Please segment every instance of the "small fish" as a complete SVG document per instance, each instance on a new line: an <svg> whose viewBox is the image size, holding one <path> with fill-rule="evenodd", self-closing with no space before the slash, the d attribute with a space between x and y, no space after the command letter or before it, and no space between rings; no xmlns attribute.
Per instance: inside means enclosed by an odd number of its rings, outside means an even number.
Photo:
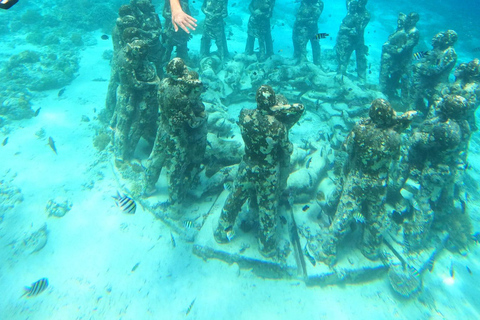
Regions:
<svg viewBox="0 0 480 320"><path fill-rule="evenodd" d="M280 53L284 50L282 49L280 49L279 48L278 53Z"/></svg>
<svg viewBox="0 0 480 320"><path fill-rule="evenodd" d="M187 229L193 228L194 226L193 221L189 220L185 220L183 223L183 226Z"/></svg>
<svg viewBox="0 0 480 320"><path fill-rule="evenodd" d="M362 224L366 222L366 220L365 216L360 213L356 212L357 213L354 213L353 217L357 223L362 223Z"/></svg>
<svg viewBox="0 0 480 320"><path fill-rule="evenodd" d="M455 274L453 261L452 259L450 266L450 268L449 273L451 278L454 278L454 272Z"/></svg>
<svg viewBox="0 0 480 320"><path fill-rule="evenodd" d="M109 36L105 34L104 33L101 37L102 40L108 40L109 38Z"/></svg>
<svg viewBox="0 0 480 320"><path fill-rule="evenodd" d="M316 40L328 38L327 37L330 35L326 33L319 33L317 34L312 38Z"/></svg>
<svg viewBox="0 0 480 320"><path fill-rule="evenodd" d="M225 229L227 239L229 240L227 241L231 241L233 238L235 234L234 233L233 226L230 226Z"/></svg>
<svg viewBox="0 0 480 320"><path fill-rule="evenodd" d="M60 89L57 95L59 97L61 97L65 91L66 88L61 88L63 89Z"/></svg>
<svg viewBox="0 0 480 320"><path fill-rule="evenodd" d="M52 137L49 137L48 144L52 150L53 150L55 154L58 154L56 149L54 139L53 141Z"/></svg>
<svg viewBox="0 0 480 320"><path fill-rule="evenodd" d="M469 274L473 274L472 273L471 269L467 266L466 267L467 271Z"/></svg>
<svg viewBox="0 0 480 320"><path fill-rule="evenodd" d="M428 272L432 272L434 267L434 256L432 256L427 262L427 269L430 271Z"/></svg>
<svg viewBox="0 0 480 320"><path fill-rule="evenodd" d="M308 205L306 205L302 207L302 211L305 212L311 207Z"/></svg>
<svg viewBox="0 0 480 320"><path fill-rule="evenodd" d="M34 117L37 117L38 116L41 109L41 107L39 107L34 113Z"/></svg>
<svg viewBox="0 0 480 320"><path fill-rule="evenodd" d="M415 267L409 265L408 268L409 268L412 275L418 278L420 275L418 271Z"/></svg>
<svg viewBox="0 0 480 320"><path fill-rule="evenodd" d="M195 302L196 298L190 303L190 304L188 308L187 309L186 314L187 316L190 312Z"/></svg>
<svg viewBox="0 0 480 320"><path fill-rule="evenodd" d="M115 200L117 207L121 208L123 212L130 214L134 214L136 211L136 204L134 200L128 196L127 195L123 195L123 196L118 192L117 191L117 196L112 196Z"/></svg>
<svg viewBox="0 0 480 320"><path fill-rule="evenodd" d="M171 237L171 243L173 248L177 247L176 246L176 242L174 237L172 233L170 233Z"/></svg>
<svg viewBox="0 0 480 320"><path fill-rule="evenodd" d="M48 280L47 278L43 278L33 283L32 284L30 287L25 287L25 292L22 296L32 297L37 295L44 291L48 286Z"/></svg>
<svg viewBox="0 0 480 320"><path fill-rule="evenodd" d="M233 188L233 183L231 182L225 182L223 186L225 190L226 190L231 193Z"/></svg>
<svg viewBox="0 0 480 320"><path fill-rule="evenodd" d="M316 266L316 262L315 259L310 253L308 249L307 245L305 245L304 250L304 254L308 259L311 264L315 267Z"/></svg>
<svg viewBox="0 0 480 320"><path fill-rule="evenodd" d="M312 157L311 157L307 160L306 164L306 168L308 169L312 160Z"/></svg>
<svg viewBox="0 0 480 320"><path fill-rule="evenodd" d="M134 272L138 267L140 263L141 262L139 262L135 264L131 270L131 272Z"/></svg>
<svg viewBox="0 0 480 320"><path fill-rule="evenodd" d="M3 146L5 146L8 142L9 137L7 137L3 140L2 145Z"/></svg>
<svg viewBox="0 0 480 320"><path fill-rule="evenodd" d="M423 58L427 55L428 55L428 52L426 51L418 51L420 52L415 52L413 55L413 59L415 60L419 60Z"/></svg>

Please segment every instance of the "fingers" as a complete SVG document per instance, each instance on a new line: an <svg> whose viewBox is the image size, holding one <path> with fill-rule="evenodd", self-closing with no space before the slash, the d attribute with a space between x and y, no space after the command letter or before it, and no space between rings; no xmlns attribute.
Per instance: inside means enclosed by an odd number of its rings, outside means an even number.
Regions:
<svg viewBox="0 0 480 320"><path fill-rule="evenodd" d="M196 22L197 20L190 16L184 13L178 15L174 17L172 17L172 22L175 30L177 33L179 25L186 33L190 33L191 32L187 29L195 30L196 25L197 26Z"/></svg>
<svg viewBox="0 0 480 320"><path fill-rule="evenodd" d="M179 28L178 27L173 17L172 18L172 23L174 27L175 32L177 32Z"/></svg>

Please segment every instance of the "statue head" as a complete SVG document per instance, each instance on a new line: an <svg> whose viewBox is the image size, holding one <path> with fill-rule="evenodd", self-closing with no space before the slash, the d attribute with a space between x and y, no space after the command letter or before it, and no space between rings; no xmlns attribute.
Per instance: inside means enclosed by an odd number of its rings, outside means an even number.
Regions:
<svg viewBox="0 0 480 320"><path fill-rule="evenodd" d="M177 57L173 59L167 64L166 71L166 72L176 77L181 77L188 72L187 66L185 64L183 60L183 59Z"/></svg>
<svg viewBox="0 0 480 320"><path fill-rule="evenodd" d="M267 85L263 85L258 88L258 89L256 93L256 97L257 107L260 111L265 111L270 114L270 110L276 103L276 96L274 91L272 87Z"/></svg>
<svg viewBox="0 0 480 320"><path fill-rule="evenodd" d="M379 98L374 100L371 105L369 112L369 116L371 120L376 126L381 127L385 127L387 128L393 126L395 123L396 117L396 113L391 106L389 102L384 99Z"/></svg>
<svg viewBox="0 0 480 320"><path fill-rule="evenodd" d="M447 31L436 34L432 39L432 44L433 48L438 48L442 50L444 50L454 45L458 39L458 36L456 32L452 30L447 30Z"/></svg>
<svg viewBox="0 0 480 320"><path fill-rule="evenodd" d="M438 107L440 115L444 120L449 119L458 120L465 119L467 112L468 108L468 104L467 100L463 97L459 95L447 95L442 98L443 99L439 102Z"/></svg>

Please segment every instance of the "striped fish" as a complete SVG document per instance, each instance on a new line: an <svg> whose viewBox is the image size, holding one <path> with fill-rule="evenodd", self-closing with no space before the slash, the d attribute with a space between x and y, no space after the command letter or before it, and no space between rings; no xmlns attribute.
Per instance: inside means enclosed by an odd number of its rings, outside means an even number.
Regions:
<svg viewBox="0 0 480 320"><path fill-rule="evenodd" d="M358 212L354 214L353 217L357 223L365 223L366 221L365 217L360 213L358 213Z"/></svg>
<svg viewBox="0 0 480 320"><path fill-rule="evenodd" d="M414 60L419 60L425 57L428 53L427 51L418 51L420 52L415 52L413 55Z"/></svg>
<svg viewBox="0 0 480 320"><path fill-rule="evenodd" d="M193 228L194 226L193 221L189 220L185 220L183 223L184 227L188 229Z"/></svg>
<svg viewBox="0 0 480 320"><path fill-rule="evenodd" d="M231 193L233 189L233 182L225 182L223 186L224 186L224 189Z"/></svg>
<svg viewBox="0 0 480 320"><path fill-rule="evenodd" d="M134 200L128 196L127 195L123 195L123 197L118 191L116 196L111 197L114 198L116 203L117 207L121 208L123 212L130 214L134 214L136 211L136 204Z"/></svg>
<svg viewBox="0 0 480 320"><path fill-rule="evenodd" d="M48 280L47 278L43 278L33 283L32 284L30 287L25 287L25 292L22 296L32 297L37 295L44 291L48 286Z"/></svg>
<svg viewBox="0 0 480 320"><path fill-rule="evenodd" d="M324 39L330 35L326 33L319 33L317 34L312 38L316 40Z"/></svg>

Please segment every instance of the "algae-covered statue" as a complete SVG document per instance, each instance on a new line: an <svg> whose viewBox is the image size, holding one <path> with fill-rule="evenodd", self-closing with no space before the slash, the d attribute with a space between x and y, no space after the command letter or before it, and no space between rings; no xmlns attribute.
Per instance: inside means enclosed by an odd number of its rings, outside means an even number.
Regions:
<svg viewBox="0 0 480 320"><path fill-rule="evenodd" d="M426 114L430 105L442 96L441 91L448 83L448 78L456 63L457 59L457 55L453 46L456 42L458 38L457 33L452 30L448 30L437 34L432 38L432 45L433 49L427 52L425 56L413 67L413 79L412 96L411 100L412 108ZM424 103L426 99L428 104Z"/></svg>
<svg viewBox="0 0 480 320"><path fill-rule="evenodd" d="M346 0L347 10L347 14L340 26L335 47L337 58L338 67L337 72L337 80L341 82L346 72L353 51L355 51L358 78L362 81L366 80L367 61L366 56L368 53L368 48L365 44L364 37L364 32L366 27L370 20L370 14L366 8L367 0Z"/></svg>
<svg viewBox="0 0 480 320"><path fill-rule="evenodd" d="M258 234L259 250L262 255L270 257L276 254L277 247L275 230L276 226L278 201L279 196L285 187L288 176L288 168L293 147L289 140L288 131L300 118L304 110L303 105L297 104L290 105L286 104L278 104L275 93L270 86L262 85L256 92L257 108L253 110L245 109L241 110L239 124L245 145L245 154L239 168L238 174L232 191L228 197L221 213L214 235L217 242L226 243L231 239L236 219L244 203L249 199L258 206L259 229Z"/></svg>
<svg viewBox="0 0 480 320"><path fill-rule="evenodd" d="M324 234L317 235L317 239L309 244L310 251L314 252L315 258L331 266L336 262L337 244L350 230L352 222L363 229L363 237L360 249L365 256L370 259L378 258L378 252L382 239L382 233L388 226L389 222L387 212L385 208L389 173L392 162L399 158L401 143L401 134L409 125L417 112L411 111L399 116L385 99L377 99L372 102L369 112L369 118L361 120L355 126L347 137L343 146L348 156L344 164L337 208L331 224Z"/></svg>
<svg viewBox="0 0 480 320"><path fill-rule="evenodd" d="M307 61L307 45L310 41L312 51L313 63L320 66L320 57L321 53L320 40L315 38L318 33L318 21L323 10L324 6L323 2L320 0L303 0L301 3L297 13L293 28L293 35L294 57L298 63Z"/></svg>
<svg viewBox="0 0 480 320"><path fill-rule="evenodd" d="M251 15L248 22L248 34L245 53L251 56L254 52L255 39L258 39L259 49L259 60L264 60L273 55L273 43L271 33L270 21L275 3L275 0L252 0L249 6L249 8Z"/></svg>
<svg viewBox="0 0 480 320"><path fill-rule="evenodd" d="M384 43L382 48L381 63L379 81L380 89L390 100L401 98L405 103L408 96L408 91L410 87L409 81L412 71L412 64L413 50L419 41L419 32L416 26L420 16L417 13L413 12L408 15L400 12L397 22L397 29L394 33L390 35L388 41ZM401 90L400 96L397 94L397 90Z"/></svg>
<svg viewBox="0 0 480 320"><path fill-rule="evenodd" d="M117 165L132 158L134 152L138 142L141 137L155 132L156 124L156 119L158 115L158 106L157 93L159 81L154 64L148 61L147 56L149 47L147 42L143 40L133 40L131 43L127 43L118 60L118 75L120 84L117 90L116 97L116 104L114 113L110 125L113 130L113 143L115 159Z"/></svg>
<svg viewBox="0 0 480 320"><path fill-rule="evenodd" d="M144 188L147 195L155 191L155 185L164 166L169 167L169 201L172 206L181 204L191 186L194 182L202 161L206 146L206 123L207 117L204 106L200 98L203 86L195 71L189 71L183 60L179 58L173 58L165 68L169 77L162 80L159 89L159 100L160 110L159 125L153 149L146 163L146 178Z"/></svg>
<svg viewBox="0 0 480 320"><path fill-rule="evenodd" d="M204 0L202 7L202 11L205 15L204 28L204 32L201 41L200 53L202 57L208 56L210 53L211 41L214 40L217 47L217 53L221 60L225 60L229 56L225 31L225 24L224 19L228 16L228 12L227 8L228 4L228 0Z"/></svg>
<svg viewBox="0 0 480 320"><path fill-rule="evenodd" d="M404 235L405 243L411 251L422 248L424 241L430 234L431 229L447 231L450 235L447 247L456 251L464 252L470 240L471 230L471 223L466 210L467 198L463 181L467 160L467 150L471 132L467 119L468 111L468 101L463 97L456 95L447 95L437 102L431 117L424 121L410 139L410 145L408 155L408 175L401 193L407 204L405 213L409 217L404 220Z"/></svg>

